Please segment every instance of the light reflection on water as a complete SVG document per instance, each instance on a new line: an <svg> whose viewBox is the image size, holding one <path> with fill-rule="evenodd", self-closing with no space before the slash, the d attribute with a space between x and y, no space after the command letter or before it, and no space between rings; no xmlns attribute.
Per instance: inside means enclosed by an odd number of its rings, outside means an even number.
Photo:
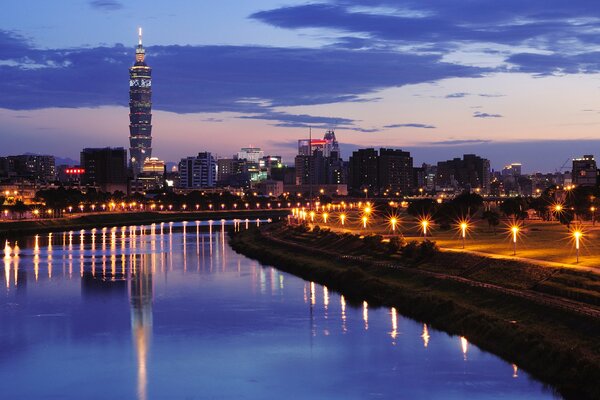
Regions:
<svg viewBox="0 0 600 400"><path fill-rule="evenodd" d="M360 399L365 398L423 398L460 399L467 396L486 399L512 398L521 399L553 398L552 394L512 365L469 344L466 337L451 337L400 315L395 308L373 308L365 301L351 306L347 298L324 287L259 264L233 252L227 244L226 226L242 229L252 222L244 221L200 221L99 229L32 236L18 243L6 243L4 250L5 288L0 303L0 380L11 383L2 389L7 398L136 398L142 400L159 398L290 398ZM36 385L29 384L32 375L36 377Z"/></svg>

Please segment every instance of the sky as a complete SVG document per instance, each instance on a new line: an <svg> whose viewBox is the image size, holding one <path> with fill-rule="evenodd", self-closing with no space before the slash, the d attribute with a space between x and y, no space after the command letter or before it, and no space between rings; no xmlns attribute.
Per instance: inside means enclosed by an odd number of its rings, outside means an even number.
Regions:
<svg viewBox="0 0 600 400"><path fill-rule="evenodd" d="M0 20L0 156L29 152L76 159L83 147L128 146L128 68L133 64L138 26L143 28L147 62L153 69L153 155L172 162L204 150L226 158L252 144L292 162L298 139L307 137L310 127L315 138L334 128L346 158L358 147L393 147L412 151L416 166L473 153L489 158L494 170L512 162L521 162L525 172L550 172L560 169L569 159L586 154L600 155L600 35L600 4L595 0L322 0L307 1L283 0L162 1L154 0L63 0L59 2L4 0Z"/></svg>

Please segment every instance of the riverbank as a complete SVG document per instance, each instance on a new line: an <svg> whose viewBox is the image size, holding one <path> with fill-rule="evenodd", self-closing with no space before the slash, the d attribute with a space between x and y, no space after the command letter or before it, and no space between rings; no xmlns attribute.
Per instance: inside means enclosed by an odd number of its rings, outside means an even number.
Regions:
<svg viewBox="0 0 600 400"><path fill-rule="evenodd" d="M153 223L202 220L239 219L275 218L284 217L290 214L288 210L273 209L273 210L210 211L194 212L143 212L109 213L88 214L63 218L0 222L0 241L18 235L37 234L62 231L109 227L116 226L149 224Z"/></svg>
<svg viewBox="0 0 600 400"><path fill-rule="evenodd" d="M463 335L476 345L518 365L538 379L551 385L566 398L600 398L600 346L597 340L600 334L600 277L593 273L536 266L525 263L491 259L469 254L445 253L418 247L404 254L390 251L391 245L372 239L365 240L353 235L341 235L325 231L315 233L286 227L281 223L232 234L231 245L236 251L312 281L326 285L357 301L366 300L370 303L396 307L402 314L428 323L451 334Z"/></svg>

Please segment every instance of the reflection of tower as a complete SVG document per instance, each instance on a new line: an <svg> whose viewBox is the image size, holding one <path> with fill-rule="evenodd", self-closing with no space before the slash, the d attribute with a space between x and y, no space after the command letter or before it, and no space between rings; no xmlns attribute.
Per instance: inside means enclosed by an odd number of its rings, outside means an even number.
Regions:
<svg viewBox="0 0 600 400"><path fill-rule="evenodd" d="M139 27L139 39L135 54L135 64L130 69L130 100L129 104L130 108L130 166L135 176L141 172L145 160L150 158L152 150L151 143L151 132L152 128L151 121L151 96L152 92L151 85L151 69L145 62L145 50L142 45L142 31Z"/></svg>
<svg viewBox="0 0 600 400"><path fill-rule="evenodd" d="M147 398L147 370L148 354L152 331L152 299L153 295L152 270L148 259L149 255L141 254L141 265L133 265L131 274L130 289L131 315L132 332L136 353L138 373L138 400L144 400Z"/></svg>

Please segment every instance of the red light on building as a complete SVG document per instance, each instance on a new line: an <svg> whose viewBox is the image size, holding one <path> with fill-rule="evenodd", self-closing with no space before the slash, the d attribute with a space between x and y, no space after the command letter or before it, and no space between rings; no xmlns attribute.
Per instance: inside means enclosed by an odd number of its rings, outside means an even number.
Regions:
<svg viewBox="0 0 600 400"><path fill-rule="evenodd" d="M71 175L81 175L85 173L85 170L82 168L67 168L65 171L66 174Z"/></svg>

